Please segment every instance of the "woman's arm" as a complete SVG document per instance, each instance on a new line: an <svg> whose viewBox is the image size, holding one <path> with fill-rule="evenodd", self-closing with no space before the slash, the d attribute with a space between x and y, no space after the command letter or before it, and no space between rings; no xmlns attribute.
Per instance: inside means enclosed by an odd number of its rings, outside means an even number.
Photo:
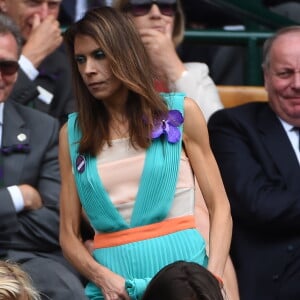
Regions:
<svg viewBox="0 0 300 300"><path fill-rule="evenodd" d="M210 220L209 250L210 254L208 269L217 276L223 277L224 269L228 256L231 239L232 227L232 222L229 203L215 159L210 148L206 122L200 110L195 102L191 98L186 98L185 103L185 113L184 132L183 139L186 151L198 183L201 190L207 207L209 212Z"/></svg>
<svg viewBox="0 0 300 300"><path fill-rule="evenodd" d="M62 182L60 198L60 242L64 255L80 273L101 288L102 292L107 300L119 298L129 300L129 296L125 290L125 279L96 262L83 244L80 232L81 207L72 171L71 161L69 153L67 131L67 127L65 124L60 131L59 150L59 158Z"/></svg>

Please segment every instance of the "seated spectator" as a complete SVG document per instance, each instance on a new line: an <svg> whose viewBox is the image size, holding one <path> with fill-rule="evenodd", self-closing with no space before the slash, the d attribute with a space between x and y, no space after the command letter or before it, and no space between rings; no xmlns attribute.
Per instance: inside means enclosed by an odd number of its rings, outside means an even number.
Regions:
<svg viewBox="0 0 300 300"><path fill-rule="evenodd" d="M160 270L153 278L150 282L143 296L142 300L223 300L223 297L220 284L216 277L212 273L202 266L193 262L177 261L170 264Z"/></svg>
<svg viewBox="0 0 300 300"><path fill-rule="evenodd" d="M38 292L34 287L28 274L22 270L20 266L15 263L10 262L6 261L0 261L0 299L19 300L23 299L30 300L42 300Z"/></svg>
<svg viewBox="0 0 300 300"><path fill-rule="evenodd" d="M10 16L16 22L20 29L24 42L19 62L21 67L19 71L18 78L10 97L14 101L30 106L47 113L53 116L59 120L61 124L65 122L67 114L74 111L74 100L72 92L71 73L67 58L62 45L62 40L60 24L57 20L60 8L61 0L50 1L50 0L29 1L25 0L0 0L0 11Z"/></svg>
<svg viewBox="0 0 300 300"><path fill-rule="evenodd" d="M112 1L113 0L62 0L61 7L59 14L58 19L63 27L67 27L69 26L74 22L78 21L84 14L87 10L95 7L104 6L110 6Z"/></svg>
<svg viewBox="0 0 300 300"><path fill-rule="evenodd" d="M18 73L18 60L21 49L21 37L17 27L7 15L0 14L0 150L0 258L20 263L22 267L31 277L36 287L42 294L43 299L61 300L72 299L86 299L83 293L83 287L75 272L64 258L62 254L58 239L59 223L59 206L58 202L60 189L60 178L58 160L58 135L59 125L57 120L43 113L10 100L10 94L17 79Z"/></svg>
<svg viewBox="0 0 300 300"><path fill-rule="evenodd" d="M183 63L178 56L176 49L182 42L184 33L184 15L182 9L180 0L172 0L167 5L160 1L116 0L113 6L124 12L128 12L132 17L150 57L157 74L157 91L178 91L186 93L187 97L193 98L198 104L207 120L212 113L223 107L215 85L209 75L209 71L207 65L203 63Z"/></svg>
<svg viewBox="0 0 300 300"><path fill-rule="evenodd" d="M208 124L211 145L218 163L231 206L234 224L231 251L231 256L236 269L240 291L241 299L246 300L258 300L275 299L280 300L299 299L300 291L300 237L299 233L300 219L300 158L299 143L300 109L300 26L284 27L265 43L263 51L263 69L266 89L268 93L268 102L249 103L241 106L216 112L211 118Z"/></svg>

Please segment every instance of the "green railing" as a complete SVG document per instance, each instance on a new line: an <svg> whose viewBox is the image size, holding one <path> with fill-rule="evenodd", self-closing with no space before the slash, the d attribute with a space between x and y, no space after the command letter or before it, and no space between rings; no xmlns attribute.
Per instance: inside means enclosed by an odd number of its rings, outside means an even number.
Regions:
<svg viewBox="0 0 300 300"><path fill-rule="evenodd" d="M261 69L261 57L262 59L261 49L264 41L274 33L274 31L282 27L297 24L297 23L273 12L263 6L260 1L256 0L257 1L248 0L244 1L240 0L205 0L208 2L216 6L221 8L228 13L240 16L243 20L246 27L246 31L227 31L219 29L217 30L186 30L185 35L185 41L203 44L233 45L246 47L247 56L245 70L245 85L259 85L263 84L263 81Z"/></svg>
<svg viewBox="0 0 300 300"><path fill-rule="evenodd" d="M258 30L259 28L265 30L275 30L281 27L296 24L295 22L285 17L280 15L273 12L262 4L261 0L206 0L204 1L220 8L228 13L231 13L244 19L244 21L248 29L254 29Z"/></svg>
<svg viewBox="0 0 300 300"><path fill-rule="evenodd" d="M245 85L261 85L263 81L261 70L261 47L266 38L270 37L274 32L267 32L231 31L221 31L203 30L199 30L195 31L187 30L185 33L185 40L190 42L191 41L199 44L200 43L207 45L208 44L231 45L243 46L247 49L245 72L246 72L245 77Z"/></svg>

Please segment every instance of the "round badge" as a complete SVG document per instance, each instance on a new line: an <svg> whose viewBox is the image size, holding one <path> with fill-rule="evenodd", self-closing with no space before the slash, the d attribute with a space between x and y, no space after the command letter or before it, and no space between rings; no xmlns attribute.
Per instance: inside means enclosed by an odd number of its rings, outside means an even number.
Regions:
<svg viewBox="0 0 300 300"><path fill-rule="evenodd" d="M85 157L83 155L79 155L76 160L76 168L79 173L81 173L85 171L85 163L86 165Z"/></svg>
<svg viewBox="0 0 300 300"><path fill-rule="evenodd" d="M22 133L20 133L17 137L18 141L22 142L26 140L27 138L26 134Z"/></svg>

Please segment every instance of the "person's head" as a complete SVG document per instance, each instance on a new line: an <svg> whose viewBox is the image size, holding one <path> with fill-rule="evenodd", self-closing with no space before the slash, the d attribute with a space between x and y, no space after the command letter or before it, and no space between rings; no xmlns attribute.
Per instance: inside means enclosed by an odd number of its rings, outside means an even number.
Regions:
<svg viewBox="0 0 300 300"><path fill-rule="evenodd" d="M130 17L110 7L103 7L88 11L81 20L71 26L64 34L64 38L71 61L74 87L79 114L79 122L83 135L90 135L89 131L98 136L103 137L103 141L109 141L108 135L110 116L107 108L107 102L113 99L128 98L126 116L129 121L130 132L132 139L140 140L138 144L144 147L150 143L145 140L150 137L143 132L133 133L138 128L143 127L150 132L153 111L159 111L164 110L165 105L154 89L154 73L147 53L139 35ZM80 151L95 153L99 148L93 141L94 146L80 147ZM100 124L99 120L103 121L101 134L94 129L91 130L85 126L92 126L96 128ZM91 141L100 139L92 137ZM149 122L146 126L146 118Z"/></svg>
<svg viewBox="0 0 300 300"><path fill-rule="evenodd" d="M123 12L128 12L133 18L135 24L138 29L145 28L152 28L163 31L166 30L167 24L171 24L172 29L173 27L173 32L172 36L175 47L176 47L182 42L184 35L184 15L180 0L116 0L114 4L115 8Z"/></svg>
<svg viewBox="0 0 300 300"><path fill-rule="evenodd" d="M300 26L290 26L281 29L265 42L263 49L263 66L265 85L268 95L270 105L276 114L281 118L292 125L296 126L300 126Z"/></svg>
<svg viewBox="0 0 300 300"><path fill-rule="evenodd" d="M6 261L0 261L0 299L7 300L40 300L41 298L37 290L33 286L31 280L29 276L26 272L22 270L20 266L14 263Z"/></svg>
<svg viewBox="0 0 300 300"><path fill-rule="evenodd" d="M16 22L19 27L21 32L24 39L27 40L30 34L31 34L33 22L35 15L39 16L41 22L48 16L53 15L57 20L60 6L62 0L0 0L0 8L1 12L8 14Z"/></svg>
<svg viewBox="0 0 300 300"><path fill-rule="evenodd" d="M10 94L17 79L18 69L19 68L18 61L20 54L22 45L22 41L20 33L16 25L11 18L4 14L0 13L0 103L6 100Z"/></svg>
<svg viewBox="0 0 300 300"><path fill-rule="evenodd" d="M218 280L214 276L214 275L202 266L193 262L177 261L170 264L160 270L153 278L150 282L141 300L224 300Z"/></svg>

